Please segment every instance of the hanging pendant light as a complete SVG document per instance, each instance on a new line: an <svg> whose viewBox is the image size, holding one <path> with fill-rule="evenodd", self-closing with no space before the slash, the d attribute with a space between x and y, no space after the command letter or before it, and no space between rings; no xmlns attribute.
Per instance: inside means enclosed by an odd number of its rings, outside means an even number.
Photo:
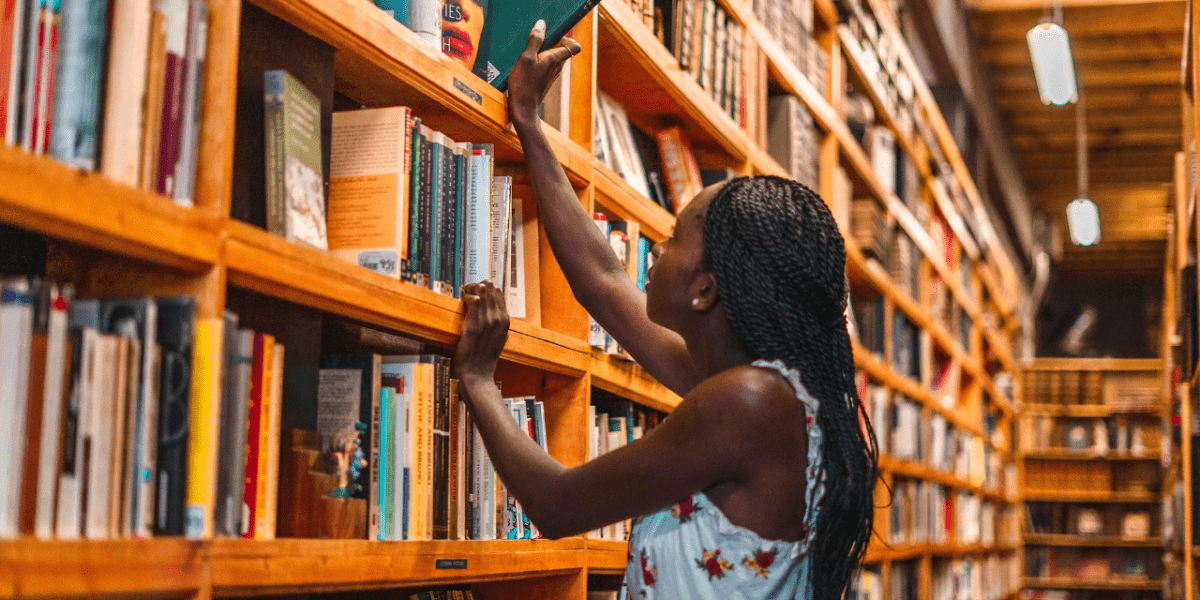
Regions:
<svg viewBox="0 0 1200 600"><path fill-rule="evenodd" d="M1076 79L1068 34L1062 26L1053 22L1042 22L1030 29L1026 36L1030 51L1034 72L1041 101L1048 105L1062 105L1077 101L1078 96Z"/></svg>
<svg viewBox="0 0 1200 600"><path fill-rule="evenodd" d="M1088 154L1085 109L1085 102L1080 97L1076 109L1077 120L1077 179L1078 186L1076 198L1067 205L1067 220L1069 233L1073 243L1079 246L1092 246L1099 242L1101 233L1098 207L1088 196Z"/></svg>

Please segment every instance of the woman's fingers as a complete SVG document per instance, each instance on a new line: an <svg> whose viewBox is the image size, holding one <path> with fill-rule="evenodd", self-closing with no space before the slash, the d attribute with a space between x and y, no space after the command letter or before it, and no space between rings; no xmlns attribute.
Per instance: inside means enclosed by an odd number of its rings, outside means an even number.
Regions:
<svg viewBox="0 0 1200 600"><path fill-rule="evenodd" d="M546 25L544 20L539 20L534 26L530 33L524 53L536 57L538 54L544 42L546 29Z"/></svg>

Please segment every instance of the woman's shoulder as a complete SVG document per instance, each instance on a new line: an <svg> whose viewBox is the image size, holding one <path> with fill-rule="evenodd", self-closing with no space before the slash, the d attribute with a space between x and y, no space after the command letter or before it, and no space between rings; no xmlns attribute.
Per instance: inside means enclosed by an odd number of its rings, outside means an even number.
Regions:
<svg viewBox="0 0 1200 600"><path fill-rule="evenodd" d="M790 414L798 408L796 401L797 394L788 380L780 371L747 364L736 366L709 377L696 386L687 396L700 404L720 403L721 408L738 410L746 417L760 416L765 419L778 419L782 413Z"/></svg>

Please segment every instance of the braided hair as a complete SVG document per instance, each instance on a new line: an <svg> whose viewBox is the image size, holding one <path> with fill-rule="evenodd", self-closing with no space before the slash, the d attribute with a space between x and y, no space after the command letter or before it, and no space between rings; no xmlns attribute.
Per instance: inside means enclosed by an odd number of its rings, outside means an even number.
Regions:
<svg viewBox="0 0 1200 600"><path fill-rule="evenodd" d="M844 241L827 207L817 194L793 180L771 176L733 178L722 187L707 208L704 232L706 266L714 273L719 294L737 336L754 359L781 360L800 371L805 388L820 401L817 420L824 433L822 460L827 489L817 518L817 532L811 544L813 599L830 600L844 598L859 568L874 522L873 491L877 473L877 444L855 388L853 356L844 316L848 297Z"/></svg>

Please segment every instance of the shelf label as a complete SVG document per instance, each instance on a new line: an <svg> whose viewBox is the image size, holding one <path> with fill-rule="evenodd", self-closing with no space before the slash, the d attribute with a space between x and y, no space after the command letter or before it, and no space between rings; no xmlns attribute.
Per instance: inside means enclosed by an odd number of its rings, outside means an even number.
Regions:
<svg viewBox="0 0 1200 600"><path fill-rule="evenodd" d="M468 559L464 558L458 559L436 559L435 564L435 570L464 570L468 568Z"/></svg>
<svg viewBox="0 0 1200 600"><path fill-rule="evenodd" d="M454 87L480 105L483 105L483 99L481 94L467 85L456 77L454 79Z"/></svg>

